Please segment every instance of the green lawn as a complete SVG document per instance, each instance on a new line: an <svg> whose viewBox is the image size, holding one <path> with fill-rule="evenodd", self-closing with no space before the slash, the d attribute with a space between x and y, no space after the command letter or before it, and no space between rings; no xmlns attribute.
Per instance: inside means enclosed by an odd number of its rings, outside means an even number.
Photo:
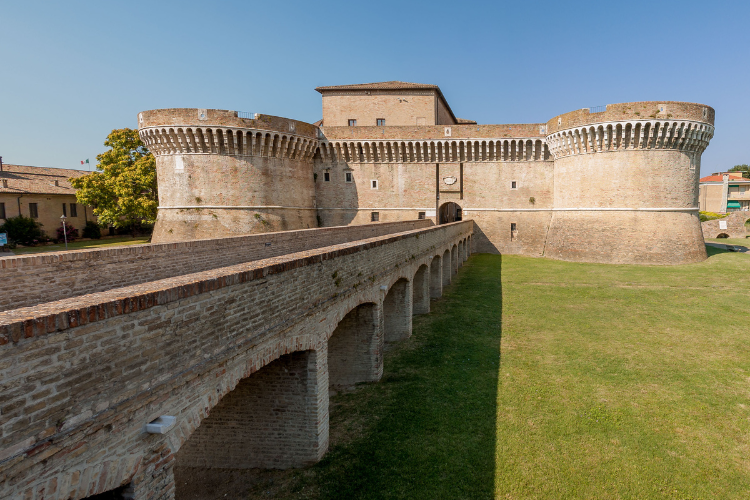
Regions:
<svg viewBox="0 0 750 500"><path fill-rule="evenodd" d="M495 491L499 498L614 498L719 499L750 498L750 316L750 260L744 255L721 253L700 264L669 267L646 267L576 264L518 257L503 257L503 319L502 360L499 377Z"/></svg>
<svg viewBox="0 0 750 500"><path fill-rule="evenodd" d="M120 237L106 238L98 240L80 241L75 241L68 244L68 250L76 250L97 248L113 246L119 246L149 243L149 236L138 237L126 236L118 236ZM14 254L19 255L31 254L48 252L63 251L67 250L63 242L62 244L46 245L18 248L12 250Z"/></svg>
<svg viewBox="0 0 750 500"><path fill-rule="evenodd" d="M718 252L701 264L662 267L580 264L515 256L474 255L441 300L432 302L433 313L415 318L413 336L386 351L385 374L380 383L360 385L354 392L331 398L331 449L320 463L307 469L288 471L214 471L213 498L354 499L750 499L750 259L739 253Z"/></svg>

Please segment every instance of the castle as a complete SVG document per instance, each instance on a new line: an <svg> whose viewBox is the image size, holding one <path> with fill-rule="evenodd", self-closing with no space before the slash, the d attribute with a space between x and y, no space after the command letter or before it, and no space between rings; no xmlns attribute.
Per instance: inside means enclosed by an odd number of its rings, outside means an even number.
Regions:
<svg viewBox="0 0 750 500"><path fill-rule="evenodd" d="M546 123L485 125L456 117L437 85L391 82L321 87L324 119L314 124L273 116L212 109L167 109L144 111L138 115L140 137L156 157L160 204L153 240L157 243L285 230L427 218L439 223L471 218L475 224L474 252L511 253L587 262L669 264L696 262L707 258L698 213L698 183L701 155L714 133L714 108L700 104L668 101L635 102L580 109L554 117Z"/></svg>

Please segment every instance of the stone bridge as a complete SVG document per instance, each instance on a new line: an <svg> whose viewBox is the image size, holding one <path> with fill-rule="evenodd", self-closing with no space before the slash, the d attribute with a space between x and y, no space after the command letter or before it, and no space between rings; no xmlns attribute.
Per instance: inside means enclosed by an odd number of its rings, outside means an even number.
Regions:
<svg viewBox="0 0 750 500"><path fill-rule="evenodd" d="M6 292L0 296L0 430L0 497L26 499L80 499L110 491L113 498L174 499L173 465L232 468L283 468L304 466L318 461L327 451L329 388L379 380L383 372L383 343L410 337L412 315L426 313L470 253L473 221L432 226L430 221L402 222L272 233L230 238L0 259L0 273ZM146 425L164 416L177 417L174 424L147 430Z"/></svg>

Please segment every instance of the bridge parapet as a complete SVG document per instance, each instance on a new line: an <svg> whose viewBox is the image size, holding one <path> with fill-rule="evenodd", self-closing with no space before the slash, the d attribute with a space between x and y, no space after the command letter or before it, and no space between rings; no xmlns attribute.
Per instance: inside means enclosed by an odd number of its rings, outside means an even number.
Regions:
<svg viewBox="0 0 750 500"><path fill-rule="evenodd" d="M173 496L171 469L178 452L223 397L268 364L295 353L309 353L301 358L284 358L283 363L314 371L314 376L297 379L300 404L309 405L295 413L310 433L302 444L292 435L281 434L289 441L256 443L259 450L302 447L305 452L251 462L285 466L314 462L326 451L328 435L328 360L337 367L330 380L376 380L382 372L382 343L391 327L401 336L409 333L413 302L419 302L403 290L435 293L434 283L411 287L413 281L429 279L437 268L437 281L442 281L441 268L450 276L466 257L474 222L468 221L417 229L148 282L0 313L0 375L6 385L0 454L0 496L35 498L81 498L128 484L138 499L146 492L160 492L152 498L167 499ZM344 339L329 349L328 340L334 332L370 335L369 347L352 358ZM144 433L144 424L161 415L177 416L177 427L164 436ZM211 438L189 448L209 457L221 452L209 449ZM341 323L348 314L365 304L367 313ZM353 358L368 365L364 370L349 370ZM400 304L388 299L392 290L399 288ZM388 316L399 316L401 323L389 327ZM286 371L264 372L266 378ZM220 424L222 418L203 429Z"/></svg>
<svg viewBox="0 0 750 500"><path fill-rule="evenodd" d="M135 245L118 248L108 248L0 258L0 279L15 286L13 294L0 294L0 311L32 306L42 303L183 275L291 253L431 226L431 220L407 221L266 233L217 239L197 240L171 243ZM91 272L92 265L97 267L96 273Z"/></svg>

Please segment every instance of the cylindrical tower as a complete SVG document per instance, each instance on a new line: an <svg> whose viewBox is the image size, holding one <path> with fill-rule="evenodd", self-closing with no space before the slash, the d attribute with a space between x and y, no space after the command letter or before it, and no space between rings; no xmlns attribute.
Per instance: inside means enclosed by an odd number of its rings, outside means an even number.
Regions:
<svg viewBox="0 0 750 500"><path fill-rule="evenodd" d="M140 138L155 156L159 189L159 209L152 242L164 242L223 237L263 232L317 227L315 207L315 188L313 176L313 160L318 144L318 128L311 124L279 117L255 114L245 119L236 111L204 109L162 109L141 112L138 116Z"/></svg>
<svg viewBox="0 0 750 500"><path fill-rule="evenodd" d="M655 101L608 105L603 111L583 109L555 117L547 123L547 143L554 158L554 207L544 255L559 259L573 261L619 263L676 264L702 261L707 258L698 215L698 184L701 154L714 134L714 109L705 105L679 102Z"/></svg>

